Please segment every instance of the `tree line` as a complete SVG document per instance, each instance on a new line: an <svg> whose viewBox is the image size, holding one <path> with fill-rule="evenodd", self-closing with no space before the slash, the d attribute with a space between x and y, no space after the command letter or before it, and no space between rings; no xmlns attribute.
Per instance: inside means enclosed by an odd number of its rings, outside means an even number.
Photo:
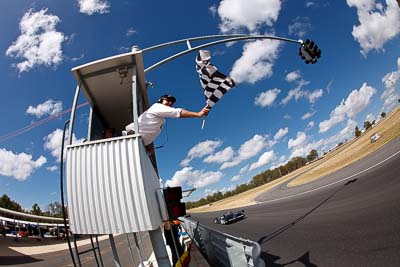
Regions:
<svg viewBox="0 0 400 267"><path fill-rule="evenodd" d="M250 182L238 185L235 189L228 191L224 193L220 192L215 193L206 197L204 197L197 201L190 201L186 203L186 207L189 209L198 207L212 203L241 193L273 181L296 170L317 159L318 158L318 154L317 150L313 149L306 157L295 157L290 160L285 164L280 166L273 169L269 169L258 174L254 176Z"/></svg>
<svg viewBox="0 0 400 267"><path fill-rule="evenodd" d="M3 194L0 198L0 207L11 210L28 214L36 215L41 216L53 217L62 218L62 206L58 201L48 204L45 211L42 211L39 205L36 203L33 204L31 210L29 210L23 209L21 205L15 201L11 199L10 198L7 194Z"/></svg>

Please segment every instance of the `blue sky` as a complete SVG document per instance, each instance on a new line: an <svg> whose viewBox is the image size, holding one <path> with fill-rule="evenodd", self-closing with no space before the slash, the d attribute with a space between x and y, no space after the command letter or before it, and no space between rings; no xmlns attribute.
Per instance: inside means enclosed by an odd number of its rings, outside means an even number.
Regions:
<svg viewBox="0 0 400 267"><path fill-rule="evenodd" d="M326 152L340 142L353 137L355 125L362 127L365 120L377 119L382 111L388 112L396 107L399 96L400 58L400 8L396 0L379 1L375 0L320 1L240 0L206 1L117 1L105 0L31 1L0 1L0 74L2 83L0 113L0 194L5 193L28 209L36 202L44 209L49 202L60 201L59 176L59 156L62 126L68 118L76 84L70 69L81 64L128 51L133 44L143 48L178 39L206 35L237 33L267 34L294 39L314 39L322 50L322 57L316 65L305 65L297 54L298 45L271 41L239 42L211 47L212 62L221 71L235 78L237 86L222 98L210 112L205 128L201 131L201 119L169 119L167 127L155 142L156 146L168 141L157 153L160 176L168 185L181 185L186 189L194 187L198 189L189 200L195 200L218 191L224 192L250 180L257 173L284 163L293 156L305 156L313 149ZM169 63L147 74L146 79L154 83L154 87L149 89L150 102L154 102L161 95L168 93L177 96L177 106L196 111L204 107L204 97L194 66L195 52ZM169 55L186 48L181 46L144 54L144 65L148 66ZM85 137L85 124L89 111L87 106L78 110L79 126L74 136L77 143Z"/></svg>

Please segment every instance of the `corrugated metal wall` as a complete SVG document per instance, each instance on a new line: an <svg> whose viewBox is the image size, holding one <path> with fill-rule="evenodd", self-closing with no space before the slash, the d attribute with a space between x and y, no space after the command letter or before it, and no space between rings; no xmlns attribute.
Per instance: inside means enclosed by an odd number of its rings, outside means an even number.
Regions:
<svg viewBox="0 0 400 267"><path fill-rule="evenodd" d="M68 146L66 167L67 187L68 213L71 232L79 234L111 234L135 232L153 230L161 225L160 209L156 194L160 186L158 177L148 157L140 137L122 137Z"/></svg>

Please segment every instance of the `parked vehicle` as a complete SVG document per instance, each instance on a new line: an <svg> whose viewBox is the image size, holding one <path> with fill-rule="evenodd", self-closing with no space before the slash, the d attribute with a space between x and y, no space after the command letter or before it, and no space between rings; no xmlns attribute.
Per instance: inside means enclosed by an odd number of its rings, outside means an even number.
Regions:
<svg viewBox="0 0 400 267"><path fill-rule="evenodd" d="M217 224L228 224L241 220L245 218L245 211L243 210L233 212L231 211L225 213L221 216L220 217L216 217L214 221Z"/></svg>
<svg viewBox="0 0 400 267"><path fill-rule="evenodd" d="M28 237L28 232L27 228L23 227L20 227L17 233L19 235L17 236L24 237Z"/></svg>
<svg viewBox="0 0 400 267"><path fill-rule="evenodd" d="M371 143L376 142L380 137L380 136L377 132L375 133L370 136L370 139Z"/></svg>

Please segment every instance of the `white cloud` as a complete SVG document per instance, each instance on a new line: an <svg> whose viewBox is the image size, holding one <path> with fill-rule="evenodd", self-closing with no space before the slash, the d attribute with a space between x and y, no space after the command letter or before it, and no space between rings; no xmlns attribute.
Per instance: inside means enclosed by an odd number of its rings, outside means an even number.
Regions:
<svg viewBox="0 0 400 267"><path fill-rule="evenodd" d="M365 121L367 121L371 122L375 120L375 116L371 113L370 113L366 116Z"/></svg>
<svg viewBox="0 0 400 267"><path fill-rule="evenodd" d="M234 154L232 147L228 147L223 150L219 151L214 154L210 155L204 159L204 162L209 163L222 163L231 160Z"/></svg>
<svg viewBox="0 0 400 267"><path fill-rule="evenodd" d="M54 172L58 170L58 166L54 165L52 166L46 167L46 169L52 172Z"/></svg>
<svg viewBox="0 0 400 267"><path fill-rule="evenodd" d="M109 6L110 8L108 1L104 0L78 0L79 8L80 8L80 12L89 15L91 15L95 13L103 14L109 12Z"/></svg>
<svg viewBox="0 0 400 267"><path fill-rule="evenodd" d="M254 104L259 106L264 107L272 105L276 99L278 94L280 93L280 90L276 88L275 89L269 90L266 91L259 94L255 99Z"/></svg>
<svg viewBox="0 0 400 267"><path fill-rule="evenodd" d="M315 125L314 121L310 121L307 126L306 129L307 130L311 130L314 126Z"/></svg>
<svg viewBox="0 0 400 267"><path fill-rule="evenodd" d="M386 5L384 8L383 4L374 0L347 0L348 7L355 7L357 10L358 19L360 24L353 27L352 35L359 43L361 47L361 52L365 57L370 50L382 50L385 43L390 40L395 38L400 32L400 9L398 3L394 0L386 0Z"/></svg>
<svg viewBox="0 0 400 267"><path fill-rule="evenodd" d="M354 135L355 128L357 124L354 120L350 119L349 118L346 124L346 125L342 130L335 134L323 140L322 147L324 150L328 149L333 146L332 145L336 146L339 142L344 142L346 138L347 140L351 139Z"/></svg>
<svg viewBox="0 0 400 267"><path fill-rule="evenodd" d="M217 141L208 140L201 142L196 145L189 150L187 157L183 160L180 162L181 166L187 166L192 160L196 158L200 158L213 153L222 143L221 141Z"/></svg>
<svg viewBox="0 0 400 267"><path fill-rule="evenodd" d="M289 91L287 96L280 102L284 105L285 105L291 100L294 98L296 101L301 98L307 96L308 92L301 89L306 85L310 83L309 82L302 79L301 78L298 82L298 85L293 89Z"/></svg>
<svg viewBox="0 0 400 267"><path fill-rule="evenodd" d="M296 138L297 139L294 139L290 138L288 142L288 149L289 149L300 146L305 144L307 138L307 134L306 136L305 132L298 132Z"/></svg>
<svg viewBox="0 0 400 267"><path fill-rule="evenodd" d="M248 171L249 167L249 164L246 165L240 169L239 174L242 174Z"/></svg>
<svg viewBox="0 0 400 267"><path fill-rule="evenodd" d="M390 112L392 110L396 107L398 103L398 99L400 99L400 95L398 90L400 78L400 56L397 60L397 66L398 70L388 73L382 78L382 82L384 85L385 89L380 98L384 100L384 104L383 105L382 110L386 112Z"/></svg>
<svg viewBox="0 0 400 267"><path fill-rule="evenodd" d="M217 6L215 5L213 5L209 7L209 12L213 15L211 16L215 17L217 13Z"/></svg>
<svg viewBox="0 0 400 267"><path fill-rule="evenodd" d="M257 162L251 164L249 169L250 171L265 165L269 164L273 159L274 161L275 155L273 150L272 150L264 153L260 156Z"/></svg>
<svg viewBox="0 0 400 267"><path fill-rule="evenodd" d="M51 116L56 114L62 111L62 102L60 101L55 101L51 99L49 99L43 103L36 106L36 107L31 106L30 105L26 111L27 114L33 115L39 118L45 115L49 115Z"/></svg>
<svg viewBox="0 0 400 267"><path fill-rule="evenodd" d="M323 140L319 140L318 142L312 142L307 144L303 144L302 146L295 147L292 151L290 158L299 157L303 157L309 154L311 150L319 148L323 143Z"/></svg>
<svg viewBox="0 0 400 267"><path fill-rule="evenodd" d="M344 142L347 138L347 140L351 139L354 135L354 130L357 124L354 120L349 119L345 127L340 131L334 135L330 136L329 138L321 139L317 141L314 141L310 143L295 147L291 153L290 158L298 156L305 156L309 154L312 149L326 151L337 145L340 142Z"/></svg>
<svg viewBox="0 0 400 267"><path fill-rule="evenodd" d="M209 171L211 172L204 172L199 170L195 170L190 166L189 166L175 172L174 176L170 179L166 181L165 186L170 186L170 187L187 185L195 188L199 188L206 187L210 185L218 182L224 175L219 171L215 172Z"/></svg>
<svg viewBox="0 0 400 267"><path fill-rule="evenodd" d="M287 74L285 79L286 79L287 82L292 82L298 80L300 77L301 79L301 74L299 70L295 70L297 71L293 71Z"/></svg>
<svg viewBox="0 0 400 267"><path fill-rule="evenodd" d="M131 27L130 29L129 27L126 33L126 36L129 37L134 35L135 33L136 35L136 30L135 29Z"/></svg>
<svg viewBox="0 0 400 267"><path fill-rule="evenodd" d="M314 91L307 94L307 97L310 103L313 104L317 101L318 98L322 97L323 93L323 90L322 89L318 89Z"/></svg>
<svg viewBox="0 0 400 267"><path fill-rule="evenodd" d="M293 118L288 114L285 114L283 117L285 119L287 119L288 120Z"/></svg>
<svg viewBox="0 0 400 267"><path fill-rule="evenodd" d="M301 118L303 120L305 120L311 117L315 114L315 111L311 112L308 112L304 114Z"/></svg>
<svg viewBox="0 0 400 267"><path fill-rule="evenodd" d="M252 138L248 140L240 146L237 156L233 158L233 160L229 162L224 162L220 168L221 170L239 165L242 161L249 159L255 156L265 147L267 147L271 145L271 143L267 139L268 136L263 136L256 134Z"/></svg>
<svg viewBox="0 0 400 267"><path fill-rule="evenodd" d="M288 127L284 127L286 128L280 128L276 133L274 136L274 140L276 141L282 138L286 135L287 135L288 131Z"/></svg>
<svg viewBox="0 0 400 267"><path fill-rule="evenodd" d="M298 37L298 38L302 38L307 35L307 34L311 29L312 28L308 17L296 17L291 25L288 26L289 34L290 35L294 35Z"/></svg>
<svg viewBox="0 0 400 267"><path fill-rule="evenodd" d="M331 112L329 119L324 121L320 122L319 127L319 132L322 133L328 131L332 127L338 123L343 121L347 118L353 118L360 112L370 103L372 96L376 93L376 89L364 83L359 90L355 89L349 94L346 100L342 100L340 104Z"/></svg>
<svg viewBox="0 0 400 267"><path fill-rule="evenodd" d="M268 39L264 40L258 40L244 44L242 56L237 60L236 60L230 73L230 76L234 78L237 83L243 82L254 83L264 78L268 78L273 74L272 70L274 63L278 56L279 49L281 45L281 42L273 40Z"/></svg>
<svg viewBox="0 0 400 267"><path fill-rule="evenodd" d="M62 138L63 130L59 129L56 129L51 133L43 138L44 142L44 149L50 151L51 155L55 158L57 162L61 162L61 154ZM84 139L76 139L75 135L73 135L73 143L78 143L83 142ZM68 132L69 131L67 131L65 136L67 141ZM64 145L67 145L67 142L65 141ZM64 149L64 154L66 152ZM64 159L65 159L65 155L64 155Z"/></svg>
<svg viewBox="0 0 400 267"><path fill-rule="evenodd" d="M16 66L20 72L28 71L37 66L43 65L48 66L56 66L62 62L62 53L61 44L66 39L63 33L57 32L55 28L60 19L56 15L46 14L48 9L43 9L39 12L35 12L31 9L26 13L24 14L20 22L20 28L21 34L6 51L7 56L24 59L23 61L16 64Z"/></svg>
<svg viewBox="0 0 400 267"><path fill-rule="evenodd" d="M237 175L233 176L230 180L232 182L234 182L240 180L241 176L242 175Z"/></svg>
<svg viewBox="0 0 400 267"><path fill-rule="evenodd" d="M218 11L221 21L219 28L222 33L226 33L235 32L243 28L247 29L251 32L256 32L262 25L272 26L273 24L278 18L281 7L281 0L271 0L267 1L263 0L252 0L251 5L245 0L222 0L219 5Z"/></svg>
<svg viewBox="0 0 400 267"><path fill-rule="evenodd" d="M3 148L0 148L0 175L5 176L12 177L20 181L26 180L35 170L39 168L47 162L47 160L44 156L40 156L38 159L34 160L32 159L32 155L24 153L16 154Z"/></svg>

